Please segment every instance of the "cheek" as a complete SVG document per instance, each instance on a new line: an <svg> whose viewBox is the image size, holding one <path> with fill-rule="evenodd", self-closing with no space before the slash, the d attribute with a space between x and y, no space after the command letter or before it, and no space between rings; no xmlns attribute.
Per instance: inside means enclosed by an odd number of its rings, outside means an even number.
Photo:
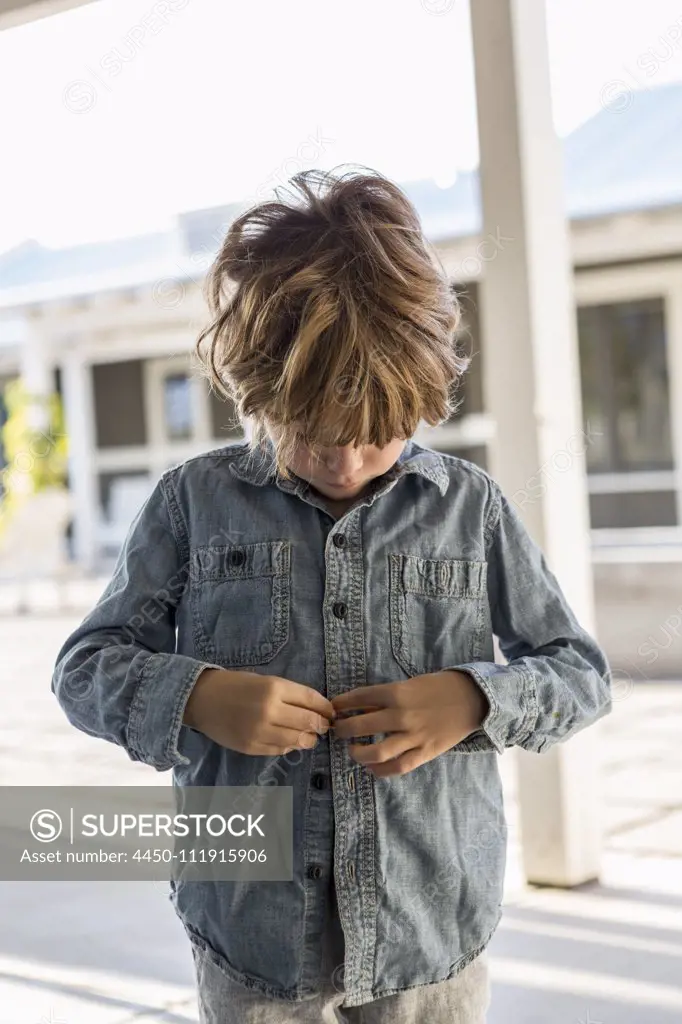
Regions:
<svg viewBox="0 0 682 1024"><path fill-rule="evenodd" d="M378 451L377 466L378 472L382 474L386 472L395 464L404 448L404 443L390 444L386 449Z"/></svg>
<svg viewBox="0 0 682 1024"><path fill-rule="evenodd" d="M296 474L302 477L314 477L317 473L319 469L319 461L313 457L310 453L304 449L296 452L292 461L291 467Z"/></svg>

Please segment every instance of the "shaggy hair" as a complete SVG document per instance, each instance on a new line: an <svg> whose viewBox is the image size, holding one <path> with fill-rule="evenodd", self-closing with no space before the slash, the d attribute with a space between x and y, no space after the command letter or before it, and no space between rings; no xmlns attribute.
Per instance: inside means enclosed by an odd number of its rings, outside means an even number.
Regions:
<svg viewBox="0 0 682 1024"><path fill-rule="evenodd" d="M262 450L269 438L274 445L277 469L283 478L291 478L287 468L301 440L319 458L318 446L375 445L382 448L394 439L411 439L421 419L436 427L455 411L454 390L471 360L454 348L461 307L435 254L423 236L417 212L401 189L385 176L364 170L338 173L314 170L297 173L289 182L291 196L260 203L244 211L231 224L203 286L211 318L196 340L195 353L212 389L235 403L239 418L252 417L251 451Z"/></svg>

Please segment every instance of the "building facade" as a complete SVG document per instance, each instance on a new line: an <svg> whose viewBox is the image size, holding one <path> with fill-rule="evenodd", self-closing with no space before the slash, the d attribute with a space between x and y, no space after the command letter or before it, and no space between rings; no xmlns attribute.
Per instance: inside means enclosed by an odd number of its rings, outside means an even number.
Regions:
<svg viewBox="0 0 682 1024"><path fill-rule="evenodd" d="M579 446L585 451L588 473L592 552L600 635L615 664L633 675L659 676L682 669L682 336L682 169L665 177L665 156L657 151L659 182L635 170L633 160L605 159L601 119L615 116L606 110L566 140L566 176L579 346L584 429L513 498L521 506L550 475L560 473ZM73 499L73 556L88 572L109 570L132 517L162 471L185 458L244 436L233 407L210 390L191 358L192 345L207 316L202 293L203 278L238 205L182 213L171 232L50 252L32 240L0 257L0 388L19 375L33 393L59 392L64 403L70 448L69 484ZM473 357L458 410L445 426L420 428L416 438L437 449L462 456L486 468L496 423L485 402L485 375L496 372L486 361L486 328L480 317L479 290L485 287L486 265L515 241L500 230L496 237L480 237L476 174L466 174L448 191L424 182L406 186L465 311L459 344ZM628 146L677 110L682 124L682 87L653 90L622 116L610 149Z"/></svg>

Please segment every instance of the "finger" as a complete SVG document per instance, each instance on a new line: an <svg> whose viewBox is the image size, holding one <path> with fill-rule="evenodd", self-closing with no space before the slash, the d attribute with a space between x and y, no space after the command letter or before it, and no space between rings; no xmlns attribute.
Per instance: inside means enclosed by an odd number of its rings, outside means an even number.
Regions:
<svg viewBox="0 0 682 1024"><path fill-rule="evenodd" d="M393 760L411 750L416 749L414 736L406 732L398 732L390 735L379 743L368 745L361 744L348 746L350 756L359 763L369 765L378 764Z"/></svg>
<svg viewBox="0 0 682 1024"><path fill-rule="evenodd" d="M271 758L283 756L283 748L281 744L274 744L259 743L253 744L253 748L248 751L249 756L266 756Z"/></svg>
<svg viewBox="0 0 682 1024"><path fill-rule="evenodd" d="M291 729L268 725L259 730L258 741L266 745L270 744L279 748L280 753L285 750L298 749L310 749L316 745L319 740L319 735L303 730Z"/></svg>
<svg viewBox="0 0 682 1024"><path fill-rule="evenodd" d="M342 694L335 695L331 700L333 707L337 711L370 706L379 707L393 706L395 702L394 684L377 684L372 686L360 687Z"/></svg>
<svg viewBox="0 0 682 1024"><path fill-rule="evenodd" d="M314 711L284 703L276 703L269 715L268 724L295 730L300 732L304 731L324 735L328 734L330 723L328 719Z"/></svg>
<svg viewBox="0 0 682 1024"><path fill-rule="evenodd" d="M282 703L314 711L328 719L334 718L335 713L334 707L330 701L311 686L293 681L284 679L287 685L282 695Z"/></svg>
<svg viewBox="0 0 682 1024"><path fill-rule="evenodd" d="M378 764L368 765L367 767L375 777L385 777L397 775L403 775L412 771L426 762L429 759L424 754L423 750L419 748L412 748L392 760Z"/></svg>
<svg viewBox="0 0 682 1024"><path fill-rule="evenodd" d="M362 715L372 711L383 710L379 705L369 705L369 704L362 708L349 708L339 709L336 714L336 721L340 721L345 720L353 715Z"/></svg>
<svg viewBox="0 0 682 1024"><path fill-rule="evenodd" d="M340 739L346 739L359 736L366 736L378 733L385 733L397 731L400 724L397 714L394 710L383 709L372 713L370 712L356 716L343 719L338 718L331 728L334 736Z"/></svg>

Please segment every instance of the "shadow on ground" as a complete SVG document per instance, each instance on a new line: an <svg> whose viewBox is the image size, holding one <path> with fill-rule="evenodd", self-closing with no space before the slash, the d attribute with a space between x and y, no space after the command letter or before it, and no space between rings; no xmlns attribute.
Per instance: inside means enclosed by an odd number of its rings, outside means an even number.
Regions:
<svg viewBox="0 0 682 1024"><path fill-rule="evenodd" d="M493 997L486 1024L678 1024L682 1018L682 897L607 886L594 882L568 890L531 886L532 907L521 902L506 907L504 916L490 946ZM570 908L558 911L557 904Z"/></svg>

